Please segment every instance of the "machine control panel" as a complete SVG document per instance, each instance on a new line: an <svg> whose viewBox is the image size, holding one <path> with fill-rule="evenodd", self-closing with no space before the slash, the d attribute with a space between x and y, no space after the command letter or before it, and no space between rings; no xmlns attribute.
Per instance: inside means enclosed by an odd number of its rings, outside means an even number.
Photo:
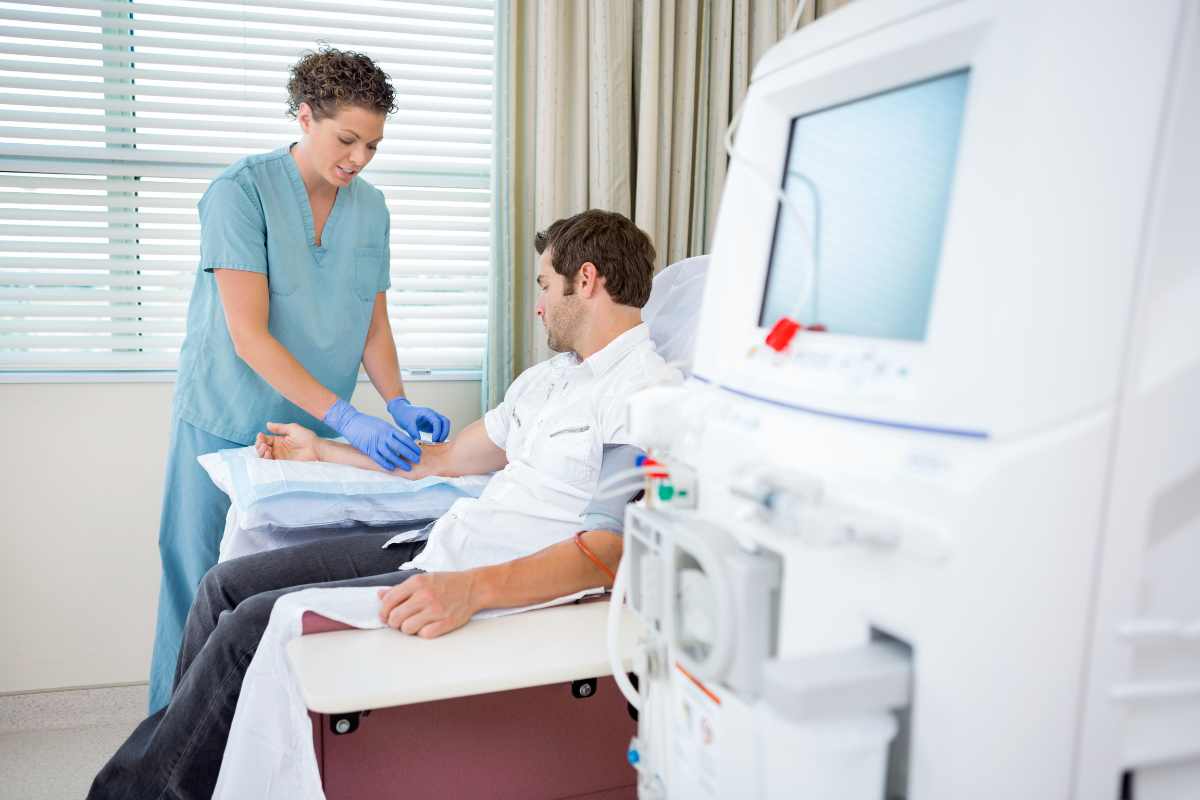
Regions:
<svg viewBox="0 0 1200 800"><path fill-rule="evenodd" d="M910 348L880 348L873 346L851 349L840 347L821 346L816 340L824 335L802 332L787 349L779 352L764 344L755 344L749 348L743 369L766 366L774 370L786 370L803 375L806 386L819 393L836 395L849 393L880 397L900 397L914 391L917 355L906 351Z"/></svg>

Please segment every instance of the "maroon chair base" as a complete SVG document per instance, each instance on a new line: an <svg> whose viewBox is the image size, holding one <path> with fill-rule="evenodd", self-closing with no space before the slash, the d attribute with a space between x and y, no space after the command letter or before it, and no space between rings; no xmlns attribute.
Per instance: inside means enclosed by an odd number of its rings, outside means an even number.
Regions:
<svg viewBox="0 0 1200 800"><path fill-rule="evenodd" d="M636 728L623 697L610 676L592 681L550 685L380 709L359 714L327 715L312 713L315 747L327 800L371 800L375 798L473 798L625 800L636 798L636 774L625 757ZM308 613L304 626L306 633L343 628Z"/></svg>

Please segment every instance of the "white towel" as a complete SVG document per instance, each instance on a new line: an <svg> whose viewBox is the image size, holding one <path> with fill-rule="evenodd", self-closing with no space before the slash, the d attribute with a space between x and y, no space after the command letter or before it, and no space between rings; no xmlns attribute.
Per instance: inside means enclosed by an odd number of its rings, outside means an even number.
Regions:
<svg viewBox="0 0 1200 800"><path fill-rule="evenodd" d="M307 589L284 595L275 603L267 628L245 675L212 800L243 800L248 797L263 800L324 800L314 749L311 724L297 682L292 676L286 653L286 643L302 634L302 616L308 609L329 618L359 628L380 628L378 588Z"/></svg>

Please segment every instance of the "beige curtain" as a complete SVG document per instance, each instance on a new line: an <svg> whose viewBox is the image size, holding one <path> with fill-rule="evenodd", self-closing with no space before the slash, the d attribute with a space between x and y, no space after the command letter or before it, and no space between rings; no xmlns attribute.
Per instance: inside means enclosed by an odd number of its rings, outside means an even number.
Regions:
<svg viewBox="0 0 1200 800"><path fill-rule="evenodd" d="M493 326L492 335L512 336L504 364L489 358L487 403L497 403L512 375L549 355L541 325L533 316L535 261L533 234L556 219L594 207L624 212L651 235L658 252L658 267L708 250L727 163L722 144L728 123L747 90L754 63L785 34L797 0L514 0L504 6L498 51L510 80L500 82L507 111L497 140L508 149L497 153L509 178L496 202L506 204L501 215L509 230L497 259L497 270L506 270L494 293L492 315L508 313L505 326ZM828 13L848 0L808 1L801 23Z"/></svg>

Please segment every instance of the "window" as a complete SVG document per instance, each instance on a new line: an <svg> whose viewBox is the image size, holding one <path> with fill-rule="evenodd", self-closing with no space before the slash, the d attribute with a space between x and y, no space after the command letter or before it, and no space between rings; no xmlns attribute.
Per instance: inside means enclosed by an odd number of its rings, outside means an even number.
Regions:
<svg viewBox="0 0 1200 800"><path fill-rule="evenodd" d="M492 0L318 2L311 0L178 0L174 2L102 0L0 2L0 370L169 370L175 367L198 257L197 200L212 177L243 155L275 149L299 138L297 122L285 117L287 70L302 52L323 44L368 53L393 79L399 107L364 178L385 192L392 216L392 287L388 302L403 367L480 369L486 335L494 55Z"/></svg>

